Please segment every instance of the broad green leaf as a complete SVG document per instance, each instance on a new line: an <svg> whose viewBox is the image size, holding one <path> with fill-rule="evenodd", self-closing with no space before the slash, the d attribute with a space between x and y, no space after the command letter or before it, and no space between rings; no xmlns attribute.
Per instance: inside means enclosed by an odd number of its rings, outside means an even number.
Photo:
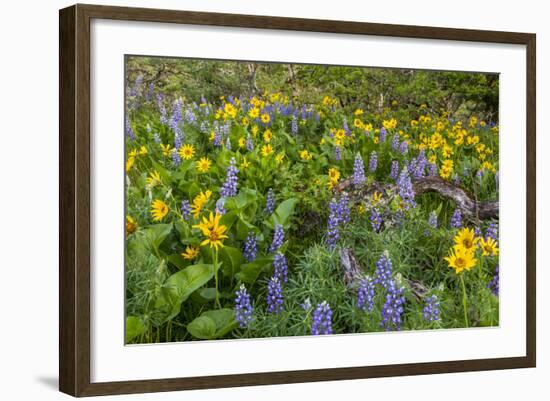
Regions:
<svg viewBox="0 0 550 401"><path fill-rule="evenodd" d="M229 231L235 222L238 216L237 215L235 211L225 213L220 220L220 224L226 226L226 233L229 232Z"/></svg>
<svg viewBox="0 0 550 401"><path fill-rule="evenodd" d="M251 284L255 282L262 270L268 266L272 263L273 259L272 257L260 257L252 262L241 265L241 270L235 275L239 280L248 284Z"/></svg>
<svg viewBox="0 0 550 401"><path fill-rule="evenodd" d="M223 271L226 276L232 277L239 270L241 266L245 261L244 257L240 249L228 246L224 246L220 251L220 259L223 263Z"/></svg>
<svg viewBox="0 0 550 401"><path fill-rule="evenodd" d="M148 227L144 230L146 240L147 244L151 247L155 254L158 254L160 246L164 240L168 237L172 229L172 224L171 223L167 224L155 224Z"/></svg>
<svg viewBox="0 0 550 401"><path fill-rule="evenodd" d="M161 296L157 299L156 308L163 309L168 306L169 315L167 320L176 316L179 312L182 304L192 293L205 284L214 276L214 269L212 265L208 264L195 264L187 267L183 270L171 275L166 281L161 288Z"/></svg>
<svg viewBox="0 0 550 401"><path fill-rule="evenodd" d="M187 327L188 331L195 337L201 339L213 339L222 337L231 331L236 327L237 323L233 309L221 309L219 310L213 310L205 312L199 317L193 320Z"/></svg>
<svg viewBox="0 0 550 401"><path fill-rule="evenodd" d="M159 174L161 178L162 183L166 185L170 184L172 180L170 171L168 170L155 160L151 159L152 164L154 168Z"/></svg>
<svg viewBox="0 0 550 401"><path fill-rule="evenodd" d="M260 230L245 220L244 218L240 217L239 216L239 220L237 222L237 239L240 240L245 240L251 231L253 231L256 233Z"/></svg>
<svg viewBox="0 0 550 401"><path fill-rule="evenodd" d="M128 343L145 332L146 328L141 319L137 317L133 316L129 316L126 318L125 335L125 342Z"/></svg>
<svg viewBox="0 0 550 401"><path fill-rule="evenodd" d="M179 269L183 269L187 267L189 265L189 261L185 259L179 254L172 254L168 256L167 255L167 260L174 265Z"/></svg>
<svg viewBox="0 0 550 401"><path fill-rule="evenodd" d="M290 218L294 211L298 199L294 198L289 198L278 205L275 211L268 220L269 225L272 229L276 224L280 224L287 228L288 228L290 222Z"/></svg>

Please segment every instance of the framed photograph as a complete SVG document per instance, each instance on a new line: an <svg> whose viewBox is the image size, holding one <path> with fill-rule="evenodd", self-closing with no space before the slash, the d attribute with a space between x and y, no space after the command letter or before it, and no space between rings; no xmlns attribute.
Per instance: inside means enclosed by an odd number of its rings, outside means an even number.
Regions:
<svg viewBox="0 0 550 401"><path fill-rule="evenodd" d="M536 361L535 268L535 34L179 11L76 5L60 11L60 391L76 396L149 392L533 367Z"/></svg>

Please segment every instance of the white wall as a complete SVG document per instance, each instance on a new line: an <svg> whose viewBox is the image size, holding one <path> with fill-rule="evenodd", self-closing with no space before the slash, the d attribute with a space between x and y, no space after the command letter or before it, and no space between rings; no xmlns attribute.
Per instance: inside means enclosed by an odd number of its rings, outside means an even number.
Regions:
<svg viewBox="0 0 550 401"><path fill-rule="evenodd" d="M56 391L57 383L57 163L58 9L72 3L59 0L36 1L3 2L0 20L2 55L0 63L0 165L0 272L0 358L2 399L58 400L66 397ZM455 2L402 0L389 2L364 2L356 0L340 0L336 2L273 0L264 2L240 0L223 2L212 0L190 0L120 1L100 1L95 3L134 6L317 18L531 32L537 33L538 61L538 142L539 156L550 146L547 132L550 120L544 112L549 106L550 88L548 78L550 29L542 1L527 0L519 2L461 0ZM391 399L421 400L508 399L543 399L548 387L543 380L550 375L550 351L543 340L550 320L545 314L550 300L542 285L549 276L544 270L549 261L543 250L548 237L543 227L550 222L548 212L542 206L549 201L543 173L550 168L550 158L539 157L538 232L538 369L456 374L248 388L117 397L116 399L165 400L187 399L192 400L270 400L312 398L318 400L384 397Z"/></svg>

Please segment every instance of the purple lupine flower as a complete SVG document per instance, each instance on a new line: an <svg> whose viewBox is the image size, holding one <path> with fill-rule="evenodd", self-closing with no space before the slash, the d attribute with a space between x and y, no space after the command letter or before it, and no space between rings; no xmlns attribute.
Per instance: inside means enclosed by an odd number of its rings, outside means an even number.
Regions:
<svg viewBox="0 0 550 401"><path fill-rule="evenodd" d="M195 123L197 118L193 111L189 108L186 108L185 112L184 119L187 123L191 124Z"/></svg>
<svg viewBox="0 0 550 401"><path fill-rule="evenodd" d="M393 160L391 166L391 168L390 177L395 180L398 178L399 170L399 163L397 160Z"/></svg>
<svg viewBox="0 0 550 401"><path fill-rule="evenodd" d="M398 133L395 133L393 137L392 136L391 146L394 151L398 151L400 143L400 138Z"/></svg>
<svg viewBox="0 0 550 401"><path fill-rule="evenodd" d="M365 277L360 280L359 285L357 296L357 307L361 310L365 312L371 312L374 308L375 287L373 281L370 277Z"/></svg>
<svg viewBox="0 0 550 401"><path fill-rule="evenodd" d="M429 176L432 177L436 177L438 174L437 164L435 163L430 163L429 166Z"/></svg>
<svg viewBox="0 0 550 401"><path fill-rule="evenodd" d="M275 194L274 193L271 187L268 191L266 202L266 205L264 210L266 214L270 215L274 212L276 204Z"/></svg>
<svg viewBox="0 0 550 401"><path fill-rule="evenodd" d="M245 146L248 151L251 152L254 150L254 143L251 137L252 136L248 136L245 143Z"/></svg>
<svg viewBox="0 0 550 401"><path fill-rule="evenodd" d="M356 188L360 188L361 187L365 184L366 180L365 176L363 159L359 153L357 153L355 158L353 172L353 183Z"/></svg>
<svg viewBox="0 0 550 401"><path fill-rule="evenodd" d="M474 229L474 236L477 237L481 237L482 235L481 229L477 226L475 226Z"/></svg>
<svg viewBox="0 0 550 401"><path fill-rule="evenodd" d="M340 146L335 146L334 149L334 153L335 159L336 161L340 161L342 158L342 147Z"/></svg>
<svg viewBox="0 0 550 401"><path fill-rule="evenodd" d="M292 134L297 135L298 133L298 124L297 117L295 114L292 116L291 125L291 130Z"/></svg>
<svg viewBox="0 0 550 401"><path fill-rule="evenodd" d="M456 186L459 186L461 184L461 180L459 175L458 174L454 174L453 180L453 184Z"/></svg>
<svg viewBox="0 0 550 401"><path fill-rule="evenodd" d="M327 335L333 333L332 328L332 311L329 304L325 301L321 302L323 303L318 304L316 308L313 313L311 332L312 335Z"/></svg>
<svg viewBox="0 0 550 401"><path fill-rule="evenodd" d="M382 224L382 217L381 215L376 208L372 208L370 217L371 225L373 229L373 231L378 232L379 232Z"/></svg>
<svg viewBox="0 0 550 401"><path fill-rule="evenodd" d="M131 90L130 92L130 96L137 96L141 87L143 79L143 75L140 74L136 77L134 85Z"/></svg>
<svg viewBox="0 0 550 401"><path fill-rule="evenodd" d="M274 276L278 278L282 283L288 283L288 266L286 258L284 254L278 251L275 255L273 264L274 268Z"/></svg>
<svg viewBox="0 0 550 401"><path fill-rule="evenodd" d="M404 206L406 210L416 207L416 203L413 196L415 196L411 180L409 175L408 168L405 166L402 170L398 178L397 183L399 191L399 194L403 202Z"/></svg>
<svg viewBox="0 0 550 401"><path fill-rule="evenodd" d="M191 213L191 209L190 202L187 200L183 200L181 204L180 208L182 215L183 219L187 221L189 220Z"/></svg>
<svg viewBox="0 0 550 401"><path fill-rule="evenodd" d="M282 288L280 280L276 276L272 276L268 283L268 289L266 303L267 301L268 309L267 307L268 312L279 314L283 309L283 303Z"/></svg>
<svg viewBox="0 0 550 401"><path fill-rule="evenodd" d="M218 214L223 215L226 213L225 204L225 199L226 198L222 197L218 199L215 205L215 212Z"/></svg>
<svg viewBox="0 0 550 401"><path fill-rule="evenodd" d="M172 157L172 162L173 162L175 166L179 166L181 163L181 158L177 149L172 149L171 155Z"/></svg>
<svg viewBox="0 0 550 401"><path fill-rule="evenodd" d="M382 310L382 317L381 326L387 331L400 330L402 321L401 316L404 311L403 306L405 302L405 298L403 295L404 287L397 287L396 283L391 279L387 289L386 300Z"/></svg>
<svg viewBox="0 0 550 401"><path fill-rule="evenodd" d="M414 160L414 169L412 170L412 174L413 178L418 179L423 178L425 174L425 169L428 162L425 156L425 150L421 149L418 155Z"/></svg>
<svg viewBox="0 0 550 401"><path fill-rule="evenodd" d="M214 146L218 147L222 145L223 141L223 130L220 126L218 122L219 121L214 121L214 138L213 142Z"/></svg>
<svg viewBox="0 0 550 401"><path fill-rule="evenodd" d="M450 223L451 228L458 228L462 227L462 214L460 209L458 208L456 208L453 213Z"/></svg>
<svg viewBox="0 0 550 401"><path fill-rule="evenodd" d="M150 101L154 96L155 92L155 85L152 81L149 85L148 90L146 93L146 101Z"/></svg>
<svg viewBox="0 0 550 401"><path fill-rule="evenodd" d="M153 135L153 139L156 144L160 144L161 142L160 134L157 132L156 131Z"/></svg>
<svg viewBox="0 0 550 401"><path fill-rule="evenodd" d="M373 172L376 171L378 162L377 155L376 151L372 151L370 155L369 162L369 168L368 166L369 172Z"/></svg>
<svg viewBox="0 0 550 401"><path fill-rule="evenodd" d="M250 296L247 292L246 287L242 283L238 291L236 291L235 306L235 317L241 328L246 327L252 320L253 308L250 300Z"/></svg>
<svg viewBox="0 0 550 401"><path fill-rule="evenodd" d="M300 304L300 306L303 310L307 311L311 310L312 306L311 301L309 298L306 298L303 303Z"/></svg>
<svg viewBox="0 0 550 401"><path fill-rule="evenodd" d="M349 196L347 192L342 192L339 202L338 207L338 217L340 224L344 225L350 222L350 214L349 201Z"/></svg>
<svg viewBox="0 0 550 401"><path fill-rule="evenodd" d="M379 285L386 289L388 288L392 280L393 268L391 259L390 259L388 251L384 251L379 259L376 263L376 266L374 283Z"/></svg>
<svg viewBox="0 0 550 401"><path fill-rule="evenodd" d="M182 115L181 110L182 106L182 102L179 98L173 102L172 111L172 115L170 121L170 126L174 132L175 136L180 138L184 135L181 130L180 123L182 119ZM181 145L180 143L179 146L175 146L178 150Z"/></svg>
<svg viewBox="0 0 550 401"><path fill-rule="evenodd" d="M160 123L164 125L168 125L168 118L166 108L163 101L164 100L164 96L162 94L158 94L157 97L157 105L159 110L160 116Z"/></svg>
<svg viewBox="0 0 550 401"><path fill-rule="evenodd" d="M498 226L496 223L492 222L491 222L487 228L485 232L485 240L488 240L486 239L491 238L496 241L498 240Z"/></svg>
<svg viewBox="0 0 550 401"><path fill-rule="evenodd" d="M423 309L423 319L429 323L431 323L435 321L439 321L440 317L440 303L436 294L425 298L425 305Z"/></svg>
<svg viewBox="0 0 550 401"><path fill-rule="evenodd" d="M340 221L339 216L339 208L340 210L339 202L333 197L329 204L329 215L327 227L327 233L326 242L329 249L335 249L336 244L340 237L339 225Z"/></svg>
<svg viewBox="0 0 550 401"><path fill-rule="evenodd" d="M280 224L276 224L275 227L272 242L270 246L269 251L271 253L278 251L279 249L282 245L284 241L284 230L282 225Z"/></svg>
<svg viewBox="0 0 550 401"><path fill-rule="evenodd" d="M383 126L381 129L380 127L379 138L379 143L384 143L386 141L387 131Z"/></svg>
<svg viewBox="0 0 550 401"><path fill-rule="evenodd" d="M345 133L345 135L349 137L351 134L350 130L349 129L348 123L346 118L344 118L343 121L343 129Z"/></svg>
<svg viewBox="0 0 550 401"><path fill-rule="evenodd" d="M436 211L432 211L429 216L428 221L428 225L434 229L438 227L438 217Z"/></svg>
<svg viewBox="0 0 550 401"><path fill-rule="evenodd" d="M493 278L490 281L487 286L495 296L499 297L499 265L496 265Z"/></svg>
<svg viewBox="0 0 550 401"><path fill-rule="evenodd" d="M202 121L200 127L200 132L204 134L208 133L210 128L209 129L209 125L207 121Z"/></svg>
<svg viewBox="0 0 550 401"><path fill-rule="evenodd" d="M132 140L136 140L136 136L131 125L128 114L126 114L125 121L125 132L126 136Z"/></svg>
<svg viewBox="0 0 550 401"><path fill-rule="evenodd" d="M301 110L301 116L302 120L306 120L307 118L307 108L305 104L303 104Z"/></svg>
<svg viewBox="0 0 550 401"><path fill-rule="evenodd" d="M244 257L248 263L252 262L256 259L257 255L257 239L256 235L252 230L248 235L245 241L243 248L243 253Z"/></svg>
<svg viewBox="0 0 550 401"><path fill-rule="evenodd" d="M227 170L226 175L226 179L220 191L221 195L224 197L232 197L237 195L238 180L237 175L239 171L236 165L236 161L233 156L230 161L230 164Z"/></svg>
<svg viewBox="0 0 550 401"><path fill-rule="evenodd" d="M408 141L405 140L401 142L399 148L400 153L404 155L405 154L407 153L408 149Z"/></svg>

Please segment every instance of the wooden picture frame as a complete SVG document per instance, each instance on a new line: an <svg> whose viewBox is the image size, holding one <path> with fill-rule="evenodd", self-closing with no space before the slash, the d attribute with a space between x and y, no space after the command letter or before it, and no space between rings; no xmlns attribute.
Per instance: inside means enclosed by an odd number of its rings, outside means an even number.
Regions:
<svg viewBox="0 0 550 401"><path fill-rule="evenodd" d="M534 367L536 360L536 274L535 270L536 236L536 84L536 38L535 34L336 21L149 9L85 5L80 4L60 10L59 18L60 36L59 47L60 51L59 88L60 93L59 114L60 129L59 200L60 231L59 242L60 261L59 318L59 387L62 392L75 396L81 396L213 388L382 377ZM526 49L527 149L527 166L526 267L526 356L520 357L418 363L361 367L354 367L213 376L93 383L90 379L90 253L90 21L95 18L101 19L206 25L223 27L264 28L279 30L353 34L410 38L499 43L524 45Z"/></svg>

